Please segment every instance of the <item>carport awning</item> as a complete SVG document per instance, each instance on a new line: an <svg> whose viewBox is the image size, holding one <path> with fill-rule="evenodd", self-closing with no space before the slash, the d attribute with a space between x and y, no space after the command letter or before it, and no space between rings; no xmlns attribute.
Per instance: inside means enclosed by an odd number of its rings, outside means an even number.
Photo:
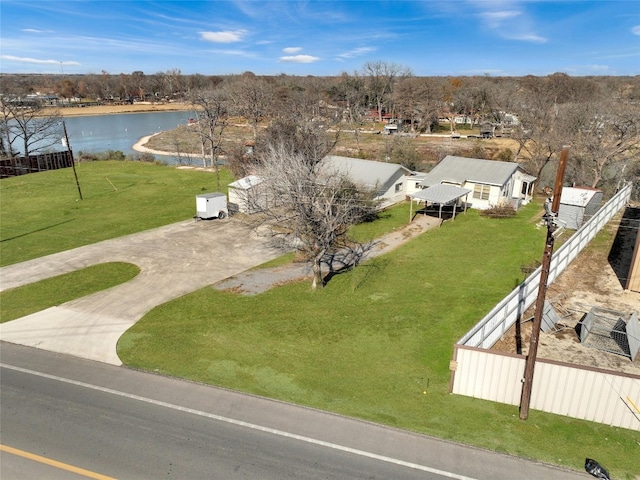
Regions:
<svg viewBox="0 0 640 480"><path fill-rule="evenodd" d="M472 192L471 190L451 185L438 184L419 191L412 194L410 196L412 200L416 200L429 202L442 205L446 205L455 202L460 198Z"/></svg>
<svg viewBox="0 0 640 480"><path fill-rule="evenodd" d="M413 200L429 202L436 204L439 204L439 218L442 218L442 209L443 205L454 204L453 211L453 219L455 219L456 208L455 204L458 199L471 193L471 190L451 185L438 184L419 191L409 195L411 199L410 218L413 218ZM465 200L464 209L466 213L466 202Z"/></svg>

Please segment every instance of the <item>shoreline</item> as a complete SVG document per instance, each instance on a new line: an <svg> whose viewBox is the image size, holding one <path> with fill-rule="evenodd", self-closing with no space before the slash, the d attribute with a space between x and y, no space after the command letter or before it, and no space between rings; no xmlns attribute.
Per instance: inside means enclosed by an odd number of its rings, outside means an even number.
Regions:
<svg viewBox="0 0 640 480"><path fill-rule="evenodd" d="M124 105L103 105L80 107L47 107L45 111L51 113L56 112L62 117L90 116L103 115L126 114L162 112L179 111L193 111L192 105L185 103L153 104L151 103L135 103Z"/></svg>
<svg viewBox="0 0 640 480"><path fill-rule="evenodd" d="M179 157L179 153L175 152L155 150L145 146L151 138L165 132L156 132L156 133L149 135L141 137L132 147L133 150L142 153L147 153L155 155ZM194 158L199 160L203 159L202 155L196 154L189 154L191 158Z"/></svg>

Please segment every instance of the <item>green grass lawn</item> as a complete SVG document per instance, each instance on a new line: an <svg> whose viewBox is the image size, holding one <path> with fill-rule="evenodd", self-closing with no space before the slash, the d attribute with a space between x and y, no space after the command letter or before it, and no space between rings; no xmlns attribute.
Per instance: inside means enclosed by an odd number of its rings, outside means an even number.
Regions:
<svg viewBox="0 0 640 480"><path fill-rule="evenodd" d="M325 289L312 293L307 281L281 286L256 296L247 296L205 288L154 309L123 336L117 349L122 360L129 365L323 409L478 446L579 469L588 455L599 459L621 478L638 472L637 461L640 435L636 432L534 411L526 422L518 419L518 408L449 394L449 365L454 343L523 278L519 267L541 256L545 231L534 228L538 205L530 205L513 219L488 219L470 211L389 254L372 260L350 272L334 277Z"/></svg>
<svg viewBox="0 0 640 480"><path fill-rule="evenodd" d="M312 293L307 281L285 285L252 297L205 288L153 309L121 338L117 352L129 365L302 404L581 470L586 455L600 460L616 478L630 478L639 473L640 433L533 411L526 422L519 420L516 407L448 394L449 366L454 343L523 278L519 268L541 258L545 231L534 227L541 206L532 203L511 219L489 219L470 211L421 236L397 250L333 278L326 288ZM2 180L0 219L2 265L8 264L189 218L195 213L195 194L216 190L215 174L128 162L96 162L80 165L78 172L85 200L79 200L71 171L63 170ZM406 224L408 204L385 212L379 221L358 226L353 232L359 239L368 239ZM17 303L28 304L32 300L25 295ZM60 290L62 278L50 282ZM225 173L223 185L231 180Z"/></svg>
<svg viewBox="0 0 640 480"><path fill-rule="evenodd" d="M84 199L80 201L72 170L64 169L16 177L2 180L0 194L0 267L61 251L187 219L195 215L195 195L217 190L216 173L177 169L173 167L127 161L83 162L76 167ZM221 176L223 191L232 179L229 173L223 170Z"/></svg>
<svg viewBox="0 0 640 480"><path fill-rule="evenodd" d="M111 287L125 282L135 277L141 271L136 265L119 262L111 262L92 266L16 288L0 292L0 323L22 317Z"/></svg>

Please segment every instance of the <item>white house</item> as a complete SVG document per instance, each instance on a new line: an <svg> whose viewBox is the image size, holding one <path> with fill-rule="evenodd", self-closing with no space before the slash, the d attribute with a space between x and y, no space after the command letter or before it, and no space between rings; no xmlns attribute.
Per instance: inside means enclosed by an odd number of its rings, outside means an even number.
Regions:
<svg viewBox="0 0 640 480"><path fill-rule="evenodd" d="M328 176L343 175L349 178L353 183L362 188L375 190L375 199L380 202L380 208L384 208L398 202L405 200L408 195L420 189L422 178L421 174L416 174L409 169L401 165L347 157L329 155L323 159L320 173ZM242 213L254 213L259 209L255 206L250 208L246 201L250 189L253 193L261 187L262 179L255 175L250 175L229 184L228 193L230 207ZM257 198L253 194L251 198Z"/></svg>
<svg viewBox="0 0 640 480"><path fill-rule="evenodd" d="M381 201L382 208L404 200L408 194L413 192L421 181L411 170L399 164L374 161L340 156L329 155L323 159L323 169L327 172L346 176L357 185L369 189L374 189L376 193L376 199Z"/></svg>
<svg viewBox="0 0 640 480"><path fill-rule="evenodd" d="M421 188L428 188L437 185L450 185L471 190L472 193L468 196L468 206L477 209L486 209L496 206L511 205L517 209L520 205L528 203L532 199L534 183L537 178L527 174L518 163L452 156L447 156L422 178Z"/></svg>

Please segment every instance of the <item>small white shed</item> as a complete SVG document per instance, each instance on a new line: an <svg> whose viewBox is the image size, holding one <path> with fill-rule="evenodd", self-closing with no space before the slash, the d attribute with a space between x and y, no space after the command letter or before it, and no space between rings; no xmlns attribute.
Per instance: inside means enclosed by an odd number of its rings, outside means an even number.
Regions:
<svg viewBox="0 0 640 480"><path fill-rule="evenodd" d="M558 214L558 220L568 229L576 230L580 228L584 222L593 216L600 208L602 204L603 192L597 189L585 187L563 187L562 189L559 209Z"/></svg>
<svg viewBox="0 0 640 480"><path fill-rule="evenodd" d="M262 205L262 202L266 202L266 198L259 198L260 192L258 192L259 185L264 181L256 175L249 175L229 184L228 187L229 202L231 206L239 212L249 214L255 213L260 210L259 205Z"/></svg>

